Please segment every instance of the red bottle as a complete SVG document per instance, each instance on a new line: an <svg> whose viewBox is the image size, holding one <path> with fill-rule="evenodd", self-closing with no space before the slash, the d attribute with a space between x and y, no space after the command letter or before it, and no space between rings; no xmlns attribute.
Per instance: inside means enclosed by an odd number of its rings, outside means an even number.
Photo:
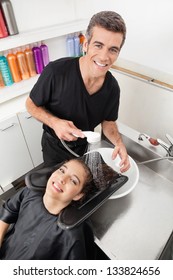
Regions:
<svg viewBox="0 0 173 280"><path fill-rule="evenodd" d="M8 36L8 33L5 23L1 9L0 10L0 38L4 38Z"/></svg>

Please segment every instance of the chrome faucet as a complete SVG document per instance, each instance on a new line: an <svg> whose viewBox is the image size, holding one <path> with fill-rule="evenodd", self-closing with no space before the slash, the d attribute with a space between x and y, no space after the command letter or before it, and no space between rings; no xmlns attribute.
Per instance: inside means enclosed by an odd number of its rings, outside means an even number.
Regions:
<svg viewBox="0 0 173 280"><path fill-rule="evenodd" d="M143 141L143 137L145 137L152 145L157 146L159 145L163 147L167 152L167 156L169 156L173 157L173 138L168 134L166 134L166 138L167 138L170 144L171 145L169 145L165 143L161 140L159 139L155 139L151 137L144 133L140 133L138 137L138 140Z"/></svg>

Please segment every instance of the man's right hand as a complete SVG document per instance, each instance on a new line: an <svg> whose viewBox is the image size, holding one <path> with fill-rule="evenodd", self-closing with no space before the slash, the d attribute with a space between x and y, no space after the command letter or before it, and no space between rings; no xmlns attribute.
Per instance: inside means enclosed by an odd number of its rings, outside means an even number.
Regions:
<svg viewBox="0 0 173 280"><path fill-rule="evenodd" d="M82 132L82 130L78 129L74 124L72 121L70 121L62 119L55 118L55 121L54 119L52 127L59 139L61 139L67 141L76 141L78 137L84 138L85 136Z"/></svg>

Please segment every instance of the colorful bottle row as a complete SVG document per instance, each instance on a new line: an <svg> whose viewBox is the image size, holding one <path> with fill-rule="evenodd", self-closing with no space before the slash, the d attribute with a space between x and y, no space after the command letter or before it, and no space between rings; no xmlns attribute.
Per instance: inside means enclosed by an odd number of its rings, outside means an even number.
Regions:
<svg viewBox="0 0 173 280"><path fill-rule="evenodd" d="M0 0L0 38L4 38L10 35L14 35L19 33L13 9L11 2L8 0Z"/></svg>
<svg viewBox="0 0 173 280"><path fill-rule="evenodd" d="M42 43L39 47L37 43L35 45L30 47L29 45L24 47L18 48L12 51L9 50L7 54L5 55L0 55L0 87L12 85L14 83L20 82L21 80L25 80L36 75L41 73L44 68L49 62L49 54L47 45L43 44Z"/></svg>
<svg viewBox="0 0 173 280"><path fill-rule="evenodd" d="M74 34L69 34L66 39L66 45L67 51L67 55L71 57L78 57L83 55L83 43L85 38L83 34L81 33L76 33Z"/></svg>

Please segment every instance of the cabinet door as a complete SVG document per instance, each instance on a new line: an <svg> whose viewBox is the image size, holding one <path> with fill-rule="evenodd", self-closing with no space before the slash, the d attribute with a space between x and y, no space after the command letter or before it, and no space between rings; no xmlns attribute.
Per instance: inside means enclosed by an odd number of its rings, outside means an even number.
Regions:
<svg viewBox="0 0 173 280"><path fill-rule="evenodd" d="M2 187L7 185L26 173L33 168L33 166L25 140L21 129L20 126L17 116L16 115L14 116L1 122L0 123L0 157L1 161L0 172L0 184Z"/></svg>
<svg viewBox="0 0 173 280"><path fill-rule="evenodd" d="M29 113L25 111L26 112L20 112L17 114L19 119L24 136L30 153L34 166L35 167L42 163L43 161L42 153L41 148L41 144L42 130L42 123L38 122L36 119L29 115Z"/></svg>

